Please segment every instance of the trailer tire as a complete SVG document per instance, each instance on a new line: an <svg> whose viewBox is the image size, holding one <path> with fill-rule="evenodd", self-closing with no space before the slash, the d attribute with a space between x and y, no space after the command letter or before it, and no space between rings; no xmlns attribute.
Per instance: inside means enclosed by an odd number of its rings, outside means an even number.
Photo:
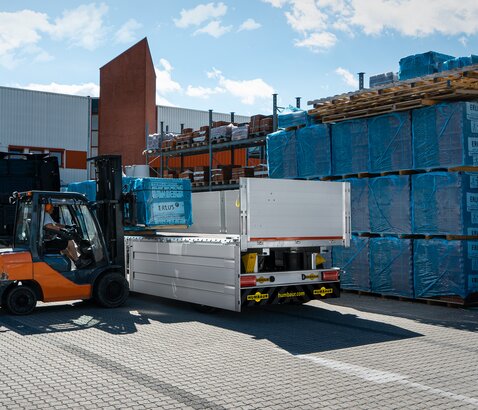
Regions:
<svg viewBox="0 0 478 410"><path fill-rule="evenodd" d="M94 299L100 306L108 308L114 308L123 305L127 299L129 294L129 286L127 280L122 274L115 272L110 272L101 277L100 277L95 286L94 293Z"/></svg>
<svg viewBox="0 0 478 410"><path fill-rule="evenodd" d="M6 308L8 312L14 315L27 315L33 312L36 306L37 302L37 297L35 291L31 288L24 285L20 285L10 288L5 296L3 305L1 306Z"/></svg>

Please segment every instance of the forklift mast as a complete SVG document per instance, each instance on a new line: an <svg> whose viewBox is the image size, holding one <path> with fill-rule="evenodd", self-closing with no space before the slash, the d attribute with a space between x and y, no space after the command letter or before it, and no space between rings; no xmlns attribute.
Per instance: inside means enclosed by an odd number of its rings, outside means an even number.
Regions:
<svg viewBox="0 0 478 410"><path fill-rule="evenodd" d="M124 273L125 260L124 251L124 234L122 208L121 197L122 199L122 167L121 156L117 155L103 155L89 159L94 162L96 173L95 177L97 186L96 201L97 206L96 211L98 220L101 227L109 254L112 263L122 268Z"/></svg>

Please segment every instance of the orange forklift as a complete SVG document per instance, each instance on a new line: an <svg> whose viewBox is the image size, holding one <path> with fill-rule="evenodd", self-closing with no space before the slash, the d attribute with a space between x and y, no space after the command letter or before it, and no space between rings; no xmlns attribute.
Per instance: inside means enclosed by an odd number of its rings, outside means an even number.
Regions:
<svg viewBox="0 0 478 410"><path fill-rule="evenodd" d="M16 216L14 229L13 248L0 250L0 299L2 308L15 315L28 315L34 310L38 301L44 302L93 299L100 305L109 308L118 307L126 301L129 291L129 286L125 276L124 249L124 239L121 196L122 188L121 156L101 156L92 159L96 164L97 200L94 204L90 203L84 195L76 193L36 191L14 193L11 199L16 206Z"/></svg>

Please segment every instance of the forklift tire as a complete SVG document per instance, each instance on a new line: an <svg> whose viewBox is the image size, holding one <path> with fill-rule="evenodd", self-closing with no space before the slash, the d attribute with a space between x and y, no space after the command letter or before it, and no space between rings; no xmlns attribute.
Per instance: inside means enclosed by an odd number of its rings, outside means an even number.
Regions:
<svg viewBox="0 0 478 410"><path fill-rule="evenodd" d="M11 288L5 296L3 305L12 315L27 315L33 312L36 306L37 302L37 298L34 290L27 286L21 285Z"/></svg>
<svg viewBox="0 0 478 410"><path fill-rule="evenodd" d="M115 272L110 272L101 277L96 284L94 292L94 299L100 306L108 308L114 308L123 305L127 299L129 294L129 286L127 280L122 274Z"/></svg>

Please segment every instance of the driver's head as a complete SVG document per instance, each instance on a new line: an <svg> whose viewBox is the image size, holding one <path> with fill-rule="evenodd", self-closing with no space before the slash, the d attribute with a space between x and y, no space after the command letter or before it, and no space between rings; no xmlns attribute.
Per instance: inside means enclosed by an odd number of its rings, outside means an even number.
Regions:
<svg viewBox="0 0 478 410"><path fill-rule="evenodd" d="M54 208L52 204L46 204L45 207L45 212L49 213L50 214L52 213Z"/></svg>

